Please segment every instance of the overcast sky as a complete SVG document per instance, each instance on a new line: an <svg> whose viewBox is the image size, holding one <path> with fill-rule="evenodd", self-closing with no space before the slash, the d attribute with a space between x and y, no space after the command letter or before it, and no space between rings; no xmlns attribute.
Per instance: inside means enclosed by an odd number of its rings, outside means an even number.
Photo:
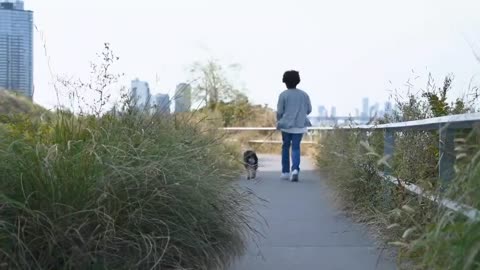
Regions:
<svg viewBox="0 0 480 270"><path fill-rule="evenodd" d="M475 58L469 42L480 48L480 0L404 0L400 1L380 0L332 0L328 1L312 0L244 0L240 1L220 0L85 0L26 0L26 8L34 11L34 19L45 40L53 74L67 74L81 77L89 72L89 61L101 50L104 42L109 42L120 57L119 70L125 73L125 84L136 77L150 82L154 93L172 93L177 84L188 79L187 67L194 61L216 56L223 64L238 63L243 67L237 78L248 90L248 96L255 102L276 106L277 95L285 88L281 82L282 73L288 69L298 69L303 77L300 87L310 94L313 105L337 106L338 114L347 114L361 107L361 97L382 103L388 99L390 89L399 88L412 76L412 70L421 77L416 81L419 87L424 86L427 73L431 72L439 81L448 73L455 74L455 94L459 95L467 91L470 80L480 74L480 64ZM44 51L41 35L38 31L35 35L35 101L50 108L56 104L55 92L51 86L52 78Z"/></svg>

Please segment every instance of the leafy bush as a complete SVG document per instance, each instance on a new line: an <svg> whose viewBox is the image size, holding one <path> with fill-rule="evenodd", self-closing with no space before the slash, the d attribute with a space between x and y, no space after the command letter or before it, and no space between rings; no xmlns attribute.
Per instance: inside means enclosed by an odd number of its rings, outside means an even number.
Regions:
<svg viewBox="0 0 480 270"><path fill-rule="evenodd" d="M276 125L275 112L266 106L252 104L244 93L237 87L228 74L232 71L238 70L239 65L222 66L218 60L212 59L205 62L197 62L192 66L191 71L193 78L193 96L195 101L200 102L198 109L194 111L196 118L209 119L209 123L215 123L214 127L218 128L219 126L226 127L272 127ZM262 145L258 147L249 144L250 140L255 139L270 138L271 131L261 132L238 132L234 134L230 133L229 139L244 148L255 149L259 151L279 151L277 146Z"/></svg>
<svg viewBox="0 0 480 270"><path fill-rule="evenodd" d="M437 207L437 205L421 197L410 194L400 182L396 185L388 185L378 174L385 166L390 167L393 175L409 183L415 183L430 192L436 192L438 187L438 132L410 131L397 132L395 140L395 154L388 162L383 155L383 132L378 130L362 131L335 130L322 136L322 146L318 151L318 164L323 170L328 172L330 182L334 185L346 207L364 221L375 226L382 237L391 244L400 248L400 257L408 261L413 259L418 269L478 269L480 262L480 239L478 235L479 223ZM407 93L406 98L396 95L396 110L394 114L381 120L381 122L394 122L414 120L473 111L476 97L471 100L458 99L449 103L446 97L451 87L451 77L447 77L439 89L430 79L426 90L420 95ZM459 130L456 135L457 147L457 177L451 184L446 195L453 199L478 208L480 204L479 195L480 186L478 180L478 137L477 132Z"/></svg>

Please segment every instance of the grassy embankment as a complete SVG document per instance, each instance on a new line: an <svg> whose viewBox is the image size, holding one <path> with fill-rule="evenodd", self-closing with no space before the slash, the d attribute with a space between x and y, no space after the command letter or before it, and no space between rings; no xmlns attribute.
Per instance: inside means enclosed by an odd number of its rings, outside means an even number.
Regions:
<svg viewBox="0 0 480 270"><path fill-rule="evenodd" d="M0 269L223 269L232 257L242 252L245 246L245 234L250 233L248 222L251 194L242 193L231 184L239 174L238 150L223 143L222 138L215 132L185 119L150 116L132 111L121 115L109 114L101 116L76 116L66 112L47 112L27 101L2 92L0 96L0 207L2 214L0 225Z"/></svg>
<svg viewBox="0 0 480 270"><path fill-rule="evenodd" d="M438 179L439 140L438 131L408 131L396 133L394 157L385 165L383 155L383 131L372 130L368 132L336 130L324 136L318 155L318 163L321 170L328 172L330 183L335 187L344 206L360 220L371 225L390 244L399 248L399 259L403 262L413 262L416 269L480 269L480 222L469 220L460 214L438 207L433 203L418 196L413 196L403 186L385 185L383 179L376 174L385 166L391 166L393 175L410 183L414 183L429 192L437 193L440 183ZM449 184L446 196L457 201L480 209L480 166L478 140L478 130L457 130L455 148L457 176ZM474 100L459 99L452 102L447 101L446 94L450 89L451 81L447 78L441 88L430 87L421 95L408 94L406 98L397 98L397 111L395 115L385 122L399 122L474 111Z"/></svg>

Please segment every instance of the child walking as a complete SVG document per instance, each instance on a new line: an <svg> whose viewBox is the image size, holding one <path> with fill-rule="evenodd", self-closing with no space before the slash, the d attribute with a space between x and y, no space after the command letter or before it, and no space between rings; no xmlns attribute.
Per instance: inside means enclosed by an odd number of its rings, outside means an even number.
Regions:
<svg viewBox="0 0 480 270"><path fill-rule="evenodd" d="M300 145L302 140L303 134L307 133L307 127L311 126L308 116L312 110L311 102L307 93L297 88L297 86L300 82L300 76L298 71L291 70L284 73L282 82L286 84L287 89L280 94L277 106L277 129L282 132L282 170L281 179L289 179L293 182L298 182L300 170L300 155L301 157ZM291 157L292 165L290 168L290 147L291 149Z"/></svg>

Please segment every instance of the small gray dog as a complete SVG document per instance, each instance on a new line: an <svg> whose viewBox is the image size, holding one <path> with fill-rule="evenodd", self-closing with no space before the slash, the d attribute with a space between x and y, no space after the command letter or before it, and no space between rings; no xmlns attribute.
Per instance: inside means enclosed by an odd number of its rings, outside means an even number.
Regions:
<svg viewBox="0 0 480 270"><path fill-rule="evenodd" d="M245 168L247 169L248 177L247 175L247 180L255 179L256 177L256 172L258 168L258 158L255 152L251 150L248 150L244 152L244 154L243 159Z"/></svg>

